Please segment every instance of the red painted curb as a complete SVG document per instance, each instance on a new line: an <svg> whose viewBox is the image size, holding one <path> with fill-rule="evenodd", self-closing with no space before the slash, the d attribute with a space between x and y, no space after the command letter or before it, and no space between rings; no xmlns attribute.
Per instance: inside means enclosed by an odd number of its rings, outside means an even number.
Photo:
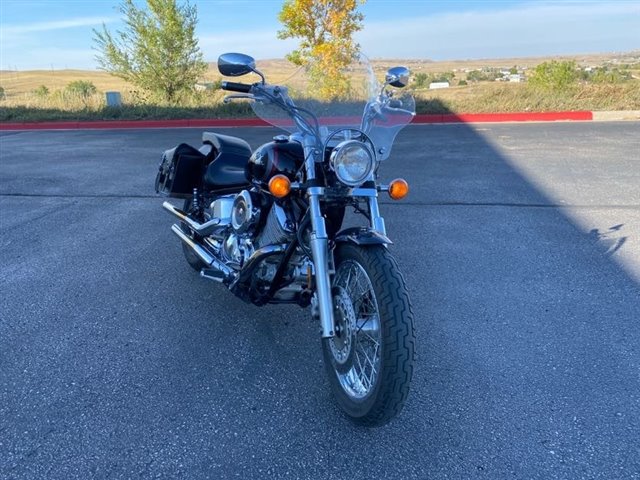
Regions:
<svg viewBox="0 0 640 480"><path fill-rule="evenodd" d="M269 126L268 123L258 118L242 118L240 119L199 119L177 120L133 120L53 122L13 123L0 123L0 130L51 130L74 129L133 129L164 128L177 128L238 127ZM415 116L412 123L417 124L465 123L504 122L546 121L588 121L593 120L593 113L589 111L567 111L565 112L533 112L499 113L457 114L424 114Z"/></svg>
<svg viewBox="0 0 640 480"><path fill-rule="evenodd" d="M142 120L84 121L80 122L76 121L44 122L0 123L0 130L57 130L80 129L133 129L164 128L212 127L262 126L268 126L267 123L258 118L244 118L242 119L198 119L176 120Z"/></svg>

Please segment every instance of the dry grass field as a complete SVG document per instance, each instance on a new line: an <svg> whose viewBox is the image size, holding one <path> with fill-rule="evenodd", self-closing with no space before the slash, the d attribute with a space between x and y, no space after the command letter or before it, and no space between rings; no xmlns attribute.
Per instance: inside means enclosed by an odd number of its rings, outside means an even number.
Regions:
<svg viewBox="0 0 640 480"><path fill-rule="evenodd" d="M415 96L418 103L443 103L447 111L461 113L566 111L571 110L609 111L620 110L640 110L640 81L636 80L618 84L580 85L562 92L541 92L532 88L525 83L505 83L489 82L438 90L417 90ZM426 110L434 111L433 107Z"/></svg>
<svg viewBox="0 0 640 480"><path fill-rule="evenodd" d="M204 92L189 99L179 108L145 104L133 86L118 78L101 71L65 70L38 71L0 71L0 85L4 90L5 97L0 103L0 121L60 119L113 118L173 118L202 116L243 115L249 110L243 108L220 106L223 92ZM448 111L469 113L486 112L538 111L561 110L640 110L640 70L631 71L636 80L610 85L579 85L565 92L548 92L544 94L531 88L525 83L483 82L439 90L429 90L425 87L415 89L419 113ZM408 66L414 74L454 72L457 81L465 79L468 71L479 69L507 69L514 67L521 71L526 71L545 61L554 60L575 60L579 66L621 65L627 63L640 65L640 52L630 52L625 54L604 54L535 58L520 58L442 61L395 59L373 59L372 64L377 76L382 78L387 68L399 64ZM283 83L296 72L296 67L282 59L258 61L258 68L262 70L270 83ZM65 86L76 80L90 81L96 86L98 93L89 98L79 98L63 93ZM121 91L125 107L121 112L106 111L104 93L108 91ZM210 64L209 70L202 82L214 82L221 79L215 64ZM49 95L38 95L34 92L42 85L47 87Z"/></svg>
<svg viewBox="0 0 640 480"><path fill-rule="evenodd" d="M103 92L108 91L130 89L129 85L124 81L105 72L85 70L36 70L34 71L0 71L0 84L9 98L31 93L41 85L45 85L51 92L62 89L72 81L81 80L91 81L96 86L98 90Z"/></svg>

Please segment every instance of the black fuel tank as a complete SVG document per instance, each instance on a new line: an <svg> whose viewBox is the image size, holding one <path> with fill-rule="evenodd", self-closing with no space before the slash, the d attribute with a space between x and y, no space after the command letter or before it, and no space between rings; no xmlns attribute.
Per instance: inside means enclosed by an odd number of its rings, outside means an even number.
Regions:
<svg viewBox="0 0 640 480"><path fill-rule="evenodd" d="M304 162L304 153L302 145L297 142L289 141L286 136L276 137L273 141L260 146L251 156L247 165L247 178L258 180L265 186L275 174L283 174L293 181L297 172Z"/></svg>

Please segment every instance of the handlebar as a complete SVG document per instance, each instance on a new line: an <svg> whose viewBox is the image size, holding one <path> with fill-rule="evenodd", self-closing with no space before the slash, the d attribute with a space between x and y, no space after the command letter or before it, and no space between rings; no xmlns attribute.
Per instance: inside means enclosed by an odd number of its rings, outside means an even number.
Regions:
<svg viewBox="0 0 640 480"><path fill-rule="evenodd" d="M252 90L253 85L241 83L224 81L221 84L221 89L229 91L233 91L243 93L248 93Z"/></svg>

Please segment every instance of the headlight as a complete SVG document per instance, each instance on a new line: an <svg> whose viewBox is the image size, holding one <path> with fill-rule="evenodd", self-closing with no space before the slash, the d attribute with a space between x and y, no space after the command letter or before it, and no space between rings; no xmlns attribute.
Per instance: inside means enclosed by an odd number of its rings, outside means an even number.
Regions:
<svg viewBox="0 0 640 480"><path fill-rule="evenodd" d="M369 176L374 168L374 161L373 154L367 146L359 141L352 140L348 140L342 142L335 147L331 154L330 159L331 166L340 181L345 184L351 186L360 186Z"/></svg>

